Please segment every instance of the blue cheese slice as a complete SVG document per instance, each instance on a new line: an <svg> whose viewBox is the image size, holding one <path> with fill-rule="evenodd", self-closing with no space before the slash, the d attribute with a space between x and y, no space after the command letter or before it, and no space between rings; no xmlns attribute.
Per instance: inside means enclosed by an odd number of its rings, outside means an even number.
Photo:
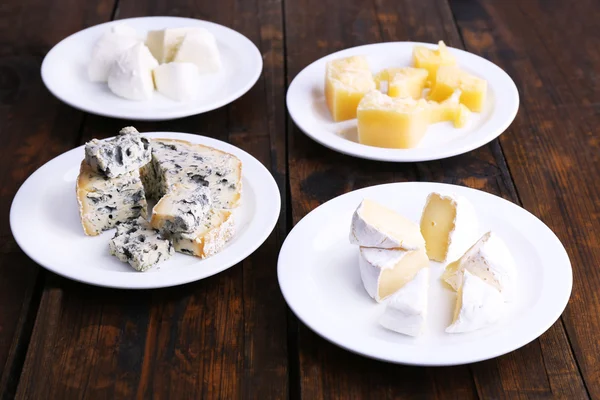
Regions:
<svg viewBox="0 0 600 400"><path fill-rule="evenodd" d="M210 190L206 187L200 186L190 188L177 183L170 193L162 197L153 209L151 221L152 228L172 233L181 232L194 232L204 222L204 218L211 208Z"/></svg>
<svg viewBox="0 0 600 400"><path fill-rule="evenodd" d="M213 208L220 209L229 209L237 207L240 202L242 186L241 178L242 164L238 158L231 154L206 146L173 139L151 139L152 159L141 171L147 196L152 198L159 199L173 190L174 185L181 184L190 187L197 187L206 186L210 190Z"/></svg>
<svg viewBox="0 0 600 400"><path fill-rule="evenodd" d="M76 191L82 224L85 234L94 236L105 230L112 229L117 223L140 217L146 217L147 207L143 186L137 169L112 179L96 171L84 160L82 163L76 185Z"/></svg>
<svg viewBox="0 0 600 400"><path fill-rule="evenodd" d="M209 257L219 252L234 234L235 228L233 214L229 211L211 209L205 218L203 223L192 233L176 233L169 236L172 241L174 248L178 252L203 258Z"/></svg>
<svg viewBox="0 0 600 400"><path fill-rule="evenodd" d="M125 127L120 131L118 136L108 140L101 141L94 139L85 144L85 159L94 171L105 173L110 179L139 169L150 161L151 155L150 145L148 139L142 137L134 127Z"/></svg>
<svg viewBox="0 0 600 400"><path fill-rule="evenodd" d="M170 258L174 253L172 245L169 240L164 239L158 231L154 230L144 218L138 218L138 219L123 223L118 224L115 235L111 240L109 244L110 253L123 262L127 262L136 270L142 272Z"/></svg>

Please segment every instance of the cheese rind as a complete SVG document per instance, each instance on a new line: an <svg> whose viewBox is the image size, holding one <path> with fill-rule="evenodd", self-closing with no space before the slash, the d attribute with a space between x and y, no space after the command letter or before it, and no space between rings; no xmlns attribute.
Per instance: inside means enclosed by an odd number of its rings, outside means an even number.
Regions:
<svg viewBox="0 0 600 400"><path fill-rule="evenodd" d="M359 252L359 265L362 281L366 291L370 296L378 302L381 302L396 292L413 279L420 269L428 267L429 263L424 249L408 251L400 249L384 249L360 247Z"/></svg>
<svg viewBox="0 0 600 400"><path fill-rule="evenodd" d="M94 139L85 144L85 160L92 169L109 177L114 178L123 174L137 170L150 161L151 157L151 151L148 139L142 137L136 129L132 127L127 127L122 129L117 137L101 141Z"/></svg>
<svg viewBox="0 0 600 400"><path fill-rule="evenodd" d="M487 232L470 248L468 249L462 257L446 266L442 279L450 285L455 291L461 287L463 279L463 273L466 271L478 277L501 292L506 301L512 301L516 295L516 282L518 275L516 264L508 248L499 236L492 232Z"/></svg>
<svg viewBox="0 0 600 400"><path fill-rule="evenodd" d="M420 223L420 230L425 240L428 257L434 261L444 262L448 260L455 260L463 254L471 246L476 242L479 236L477 215L473 206L465 197L452 194L443 195L435 192L428 195Z"/></svg>
<svg viewBox="0 0 600 400"><path fill-rule="evenodd" d="M111 68L116 59L125 51L141 41L134 29L124 24L118 24L112 26L94 45L89 63L87 68L88 78L93 82L106 82Z"/></svg>
<svg viewBox="0 0 600 400"><path fill-rule="evenodd" d="M186 34L180 44L173 58L173 62L178 63L192 63L196 65L200 74L213 73L218 72L222 67L221 59L215 36L205 29L199 28Z"/></svg>
<svg viewBox="0 0 600 400"><path fill-rule="evenodd" d="M145 195L139 172L135 170L111 179L102 174L94 171L85 160L81 164L80 172L76 185L76 192L79 205L80 215L83 228L86 235L94 236L105 230L111 229L118 223L134 219L140 216L145 217L147 208Z"/></svg>
<svg viewBox="0 0 600 400"><path fill-rule="evenodd" d="M202 258L206 258L212 256L220 251L234 235L235 229L234 218L232 212L224 210L217 210L213 209L208 212L203 222L193 233L175 233L168 236L172 241L175 251Z"/></svg>
<svg viewBox="0 0 600 400"><path fill-rule="evenodd" d="M173 233L180 232L192 232L199 228L211 207L210 190L206 187L202 186L198 186L190 188L178 184L173 187L171 192L162 197L153 209L151 221L151 224L154 229Z"/></svg>
<svg viewBox="0 0 600 400"><path fill-rule="evenodd" d="M172 244L161 236L156 230L152 229L147 221L143 217L138 219L118 224L116 227L116 233L109 243L110 253L123 262L127 262L137 271L143 272L171 257L174 253Z"/></svg>
<svg viewBox="0 0 600 400"><path fill-rule="evenodd" d="M158 66L158 63L146 46L142 43L138 43L120 54L112 65L108 77L108 88L115 94L126 99L140 101L151 99L154 89L152 70Z"/></svg>
<svg viewBox="0 0 600 400"><path fill-rule="evenodd" d="M364 199L353 214L351 228L349 237L350 243L365 247L388 248L401 248L407 250L425 249L425 242L417 224L407 219L398 213L383 206L369 199Z"/></svg>
<svg viewBox="0 0 600 400"><path fill-rule="evenodd" d="M457 296L457 301L452 324L446 328L446 333L463 333L473 331L487 327L495 323L504 316L506 309L504 298L496 288L488 284L478 277L465 270L463 280Z"/></svg>
<svg viewBox="0 0 600 400"><path fill-rule="evenodd" d="M429 268L422 268L417 273L413 279L388 298L385 310L378 323L387 329L410 336L418 336L423 333L426 323L428 301L429 279Z"/></svg>

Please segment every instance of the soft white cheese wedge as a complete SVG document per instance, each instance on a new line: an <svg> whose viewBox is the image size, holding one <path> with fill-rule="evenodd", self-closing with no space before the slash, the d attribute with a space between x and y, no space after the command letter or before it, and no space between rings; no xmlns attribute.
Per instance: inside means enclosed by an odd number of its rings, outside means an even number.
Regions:
<svg viewBox="0 0 600 400"><path fill-rule="evenodd" d="M506 309L506 305L503 297L498 290L481 279L468 271L464 271L464 277L460 288L457 295L457 301L452 324L446 328L446 333L463 333L473 331L487 327L495 323L504 316Z"/></svg>
<svg viewBox="0 0 600 400"><path fill-rule="evenodd" d="M108 79L108 86L112 92L121 97L132 100L145 100L150 99L154 90L154 86L152 74L152 70L159 65L146 46L142 43L138 43L121 54L117 59L111 68Z"/></svg>
<svg viewBox="0 0 600 400"><path fill-rule="evenodd" d="M146 44L155 58L157 59L160 64L165 63L172 62L178 50L182 43L184 38L189 33L202 32L206 29L198 27L184 27L180 28L171 28L160 30L149 31L146 40Z"/></svg>
<svg viewBox="0 0 600 400"><path fill-rule="evenodd" d="M126 50L138 43L142 41L135 29L123 24L118 24L112 26L95 44L92 50L91 58L87 70L89 79L94 82L106 82L111 68L116 59Z"/></svg>
<svg viewBox="0 0 600 400"><path fill-rule="evenodd" d="M349 238L351 243L366 247L387 248L401 248L407 250L412 250L425 248L425 242L421 233L418 225L399 214L369 199L365 199L360 204L353 215Z"/></svg>
<svg viewBox="0 0 600 400"><path fill-rule="evenodd" d="M164 95L176 101L189 101L194 99L197 95L199 87L199 74L198 69L195 64L189 63L167 63L159 66L153 70L155 84L158 91Z"/></svg>
<svg viewBox="0 0 600 400"><path fill-rule="evenodd" d="M428 267L429 263L425 250L421 249L409 251L398 249L379 249L375 248L361 247L359 251L359 265L362 281L367 293L378 302L381 302L396 292L409 282L414 279L415 275L423 268Z"/></svg>
<svg viewBox="0 0 600 400"><path fill-rule="evenodd" d="M458 290L462 286L463 271L467 271L472 274L478 277L501 292L506 301L512 301L515 296L517 274L517 268L514 260L508 248L499 236L492 232L488 232L481 237L461 258L447 265L441 278L448 283L454 290Z"/></svg>
<svg viewBox="0 0 600 400"><path fill-rule="evenodd" d="M429 284L429 268L423 268L418 271L415 277L387 299L385 313L380 317L379 322L383 327L396 332L411 336L418 336L424 331L427 314L427 304Z"/></svg>
<svg viewBox="0 0 600 400"><path fill-rule="evenodd" d="M431 193L428 197L421 217L420 228L426 243L427 254L431 260L442 262L449 260L455 260L463 254L471 246L475 243L479 236L477 215L473 206L466 198L456 195L442 195L438 193Z"/></svg>
<svg viewBox="0 0 600 400"><path fill-rule="evenodd" d="M201 74L218 72L221 68L221 59L215 36L206 30L199 28L186 34L173 58L173 62L189 62L195 64Z"/></svg>

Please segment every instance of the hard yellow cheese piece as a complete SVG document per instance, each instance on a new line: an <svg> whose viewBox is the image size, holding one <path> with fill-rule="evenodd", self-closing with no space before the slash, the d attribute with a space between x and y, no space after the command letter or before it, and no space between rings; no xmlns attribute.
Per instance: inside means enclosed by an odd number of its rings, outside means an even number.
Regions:
<svg viewBox="0 0 600 400"><path fill-rule="evenodd" d="M455 66L442 66L438 69L435 82L428 98L434 101L443 101L449 97L457 90L461 91L459 102L467 107L472 111L479 112L482 110L485 100L487 89L487 81L461 70Z"/></svg>
<svg viewBox="0 0 600 400"><path fill-rule="evenodd" d="M417 68L421 68L425 69L429 72L428 81L431 82L436 82L436 73L441 66L449 66L456 65L456 59L449 51L443 41L438 42L438 50L433 50L423 46L415 46L413 49L413 54L414 66Z"/></svg>
<svg viewBox="0 0 600 400"><path fill-rule="evenodd" d="M325 95L327 104L333 119L335 122L356 118L357 108L358 104L366 93L376 88L375 82L369 68L367 60L364 56L353 56L350 57L331 61L327 63L325 81Z"/></svg>
<svg viewBox="0 0 600 400"><path fill-rule="evenodd" d="M454 101L445 101L440 103L432 101L428 102L430 113L430 123L436 123L446 121L452 121L455 128L461 128L465 126L471 113L471 111L464 105Z"/></svg>
<svg viewBox="0 0 600 400"><path fill-rule="evenodd" d="M428 70L420 68L405 67L403 68L390 68L382 71L376 75L375 80L379 88L381 81L387 81L388 85L388 90L387 94L391 97L411 97L415 99L418 99L422 97L422 93L426 83L428 75Z"/></svg>

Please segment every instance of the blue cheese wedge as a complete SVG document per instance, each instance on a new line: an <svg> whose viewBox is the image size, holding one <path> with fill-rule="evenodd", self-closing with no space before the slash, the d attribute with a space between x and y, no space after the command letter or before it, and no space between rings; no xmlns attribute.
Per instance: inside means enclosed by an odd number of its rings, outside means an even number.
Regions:
<svg viewBox="0 0 600 400"><path fill-rule="evenodd" d="M138 218L138 219L123 223L118 224L115 235L111 240L109 244L110 253L123 262L127 262L136 270L142 272L168 259L174 254L173 247L169 240L164 239L158 231L154 230L144 218Z"/></svg>
<svg viewBox="0 0 600 400"><path fill-rule="evenodd" d="M231 154L206 146L173 139L151 139L152 157L151 162L140 171L148 197L159 199L173 190L174 185L181 184L190 187L208 187L211 193L212 207L218 209L231 209L237 207L240 202L242 186L241 178L242 174L242 163L238 158Z"/></svg>
<svg viewBox="0 0 600 400"><path fill-rule="evenodd" d="M132 171L111 179L96 171L84 160L82 163L76 185L76 192L79 205L81 220L85 234L92 236L97 235L103 231L113 228L117 223L122 222L142 216L146 218L147 205L143 187L138 170Z"/></svg>
<svg viewBox="0 0 600 400"><path fill-rule="evenodd" d="M172 233L185 232L193 232L201 226L204 222L204 218L211 208L210 190L206 187L202 186L198 186L190 188L177 183L170 193L162 197L153 209L151 221L152 228Z"/></svg>
<svg viewBox="0 0 600 400"><path fill-rule="evenodd" d="M148 139L142 137L136 129L132 127L126 127L121 130L118 136L108 140L100 141L95 139L85 144L85 158L87 162L93 170L100 172L111 178L113 178L139 169L150 161L151 157L151 151Z"/></svg>
<svg viewBox="0 0 600 400"><path fill-rule="evenodd" d="M169 236L176 251L186 254L202 258L207 258L219 252L234 234L235 228L233 214L229 211L212 209L205 218L203 223L192 233L176 233Z"/></svg>

